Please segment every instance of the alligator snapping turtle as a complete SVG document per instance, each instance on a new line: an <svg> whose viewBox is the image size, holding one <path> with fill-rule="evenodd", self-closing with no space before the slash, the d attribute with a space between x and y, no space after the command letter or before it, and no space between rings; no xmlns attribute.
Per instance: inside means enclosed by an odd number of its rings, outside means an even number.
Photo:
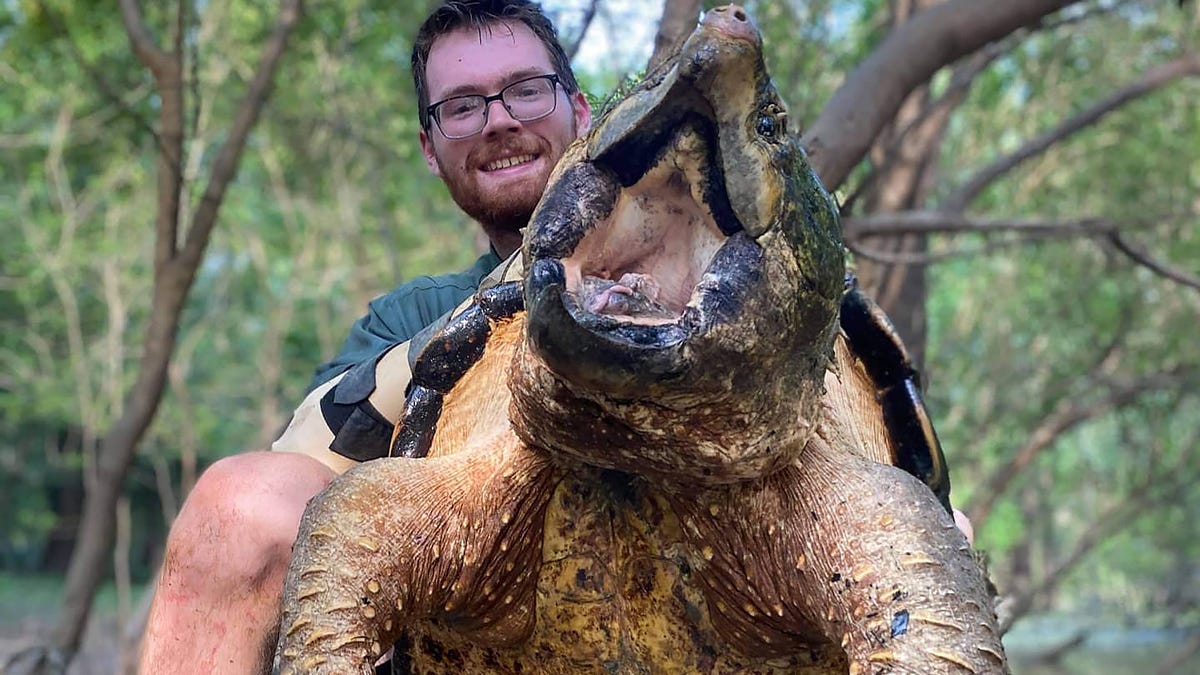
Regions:
<svg viewBox="0 0 1200 675"><path fill-rule="evenodd" d="M1007 670L985 581L962 535L924 478L945 496L949 487L904 354L876 308L844 284L843 250L835 210L786 127L786 113L763 67L760 36L740 8L709 11L672 66L650 79L570 149L556 170L524 240L525 281L492 287L427 345L416 364L407 406L394 441L397 457L367 463L341 476L308 506L288 573L277 657L281 673L366 673L392 643L398 672L485 673L995 673Z"/></svg>

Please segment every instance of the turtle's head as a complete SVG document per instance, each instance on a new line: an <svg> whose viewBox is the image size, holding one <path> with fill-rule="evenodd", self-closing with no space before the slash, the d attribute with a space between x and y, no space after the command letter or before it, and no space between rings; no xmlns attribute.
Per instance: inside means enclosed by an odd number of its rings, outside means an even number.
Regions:
<svg viewBox="0 0 1200 675"><path fill-rule="evenodd" d="M530 442L591 464L652 475L723 483L763 475L795 455L813 426L843 286L843 256L836 211L789 130L786 110L764 68L761 36L742 9L733 6L709 11L675 59L609 112L561 161L535 214L525 241L528 335L513 383L516 429Z"/></svg>

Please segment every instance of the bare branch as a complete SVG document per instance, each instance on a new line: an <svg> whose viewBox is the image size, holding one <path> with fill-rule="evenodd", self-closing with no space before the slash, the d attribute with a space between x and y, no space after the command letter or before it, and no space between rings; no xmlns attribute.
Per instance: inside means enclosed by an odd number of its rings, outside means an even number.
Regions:
<svg viewBox="0 0 1200 675"><path fill-rule="evenodd" d="M188 0L177 0L176 19L173 44L173 52L176 58L182 59L188 11L191 4Z"/></svg>
<svg viewBox="0 0 1200 675"><path fill-rule="evenodd" d="M918 130L931 127L943 128L947 118L965 99L973 82L996 58L1012 49L1019 41L1009 40L1001 43L995 43L972 55L955 69L947 89L938 99L929 101L916 117L903 127L888 146L881 159L842 204L841 213L849 215L860 196L872 188L881 175L885 175L901 155L904 147Z"/></svg>
<svg viewBox="0 0 1200 675"><path fill-rule="evenodd" d="M587 9L586 9L578 35L567 51L567 57L568 61L573 61L594 18L598 7L599 0L591 0Z"/></svg>
<svg viewBox="0 0 1200 675"><path fill-rule="evenodd" d="M909 135L927 125L942 125L945 118L962 103L974 82L996 60L1013 52L1032 36L1040 32L1049 32L1064 26L1085 21L1097 16L1110 13L1134 0L1122 0L1112 5L1093 7L1076 15L1052 21L1045 19L1040 20L1033 26L1016 32L1005 39L988 45L965 58L955 66L946 88L939 97L926 102L924 109L897 134L886 151L882 160L878 162L842 206L842 214L851 214L854 203L861 194L870 188L879 175L885 172L899 155L904 143Z"/></svg>
<svg viewBox="0 0 1200 675"><path fill-rule="evenodd" d="M1170 266L1155 258L1145 251L1136 247L1117 231L1108 232L1108 238L1117 249L1139 264L1149 269L1160 276L1195 289L1200 290L1200 277L1188 273Z"/></svg>
<svg viewBox="0 0 1200 675"><path fill-rule="evenodd" d="M846 218L842 220L846 240L855 240L878 236L893 236L901 234L994 234L1007 231L1036 235L1075 236L1090 236L1105 235L1117 229L1117 225L1108 220L1097 218L1066 221L1016 220L991 219L972 217L961 214L936 211L910 211L904 212L875 214Z"/></svg>
<svg viewBox="0 0 1200 675"><path fill-rule="evenodd" d="M846 247L863 258L887 264L920 265L966 255L979 255L1000 247L1049 238L1082 237L1103 237L1127 257L1162 277L1200 291L1200 277L1169 265L1129 241L1123 233L1156 222L1193 216L1192 214L1166 215L1119 223L1104 218L1088 218L1072 221L1009 220L977 218L958 213L934 211L909 211L842 218ZM907 234L974 234L995 235L1008 232L1018 234L1020 238L988 243L975 249L950 251L933 254L916 254L891 252L865 245L863 240L881 236L897 236Z"/></svg>
<svg viewBox="0 0 1200 675"><path fill-rule="evenodd" d="M1058 126L1033 139L1014 152L981 169L958 190L943 202L942 210L953 211L963 211L985 188L1006 173L1027 160L1044 152L1054 144L1094 124L1108 114L1131 102L1164 86L1181 77L1200 74L1200 55L1189 54L1148 71L1138 80L1125 86L1089 108L1066 120Z"/></svg>
<svg viewBox="0 0 1200 675"><path fill-rule="evenodd" d="M1076 541L1068 554L1054 563L1041 579L1031 588L1025 589L1015 597L1013 603L1004 613L1001 630L1006 631L1011 624L1031 610L1036 599L1045 595L1056 587L1097 547L1122 530L1131 526L1141 518L1156 509L1174 502L1186 493L1191 484L1191 476L1180 467L1173 467L1148 475L1140 480L1121 500L1115 503L1094 519L1084 532ZM1175 480L1169 480L1173 476L1180 477Z"/></svg>
<svg viewBox="0 0 1200 675"><path fill-rule="evenodd" d="M65 39L73 60L93 82L101 95L117 108L118 113L129 118L144 132L150 135L161 149L162 141L151 123L124 100L108 82L101 72L89 63L72 37L66 24L58 13L47 6L43 0L38 0L39 10Z"/></svg>
<svg viewBox="0 0 1200 675"><path fill-rule="evenodd" d="M814 168L829 190L836 190L851 170L863 157L879 132L891 121L908 94L931 77L940 68L1053 12L1080 0L1011 0L1004 2L989 0L951 0L919 14L891 33L885 41L851 73L802 139Z"/></svg>
<svg viewBox="0 0 1200 675"><path fill-rule="evenodd" d="M701 4L699 0L664 0L662 15L654 42L654 48L647 66L647 72L653 71L678 49L696 25L699 16Z"/></svg>
<svg viewBox="0 0 1200 675"><path fill-rule="evenodd" d="M1194 378L1195 373L1181 370L1153 374L1128 383L1112 386L1100 397L1090 402L1081 402L1068 397L1063 399L1029 436L1024 446L1018 449L1004 465L995 470L979 492L979 497L965 510L977 529L981 528L988 518L996 503L1011 485L1040 454L1055 443L1059 437L1083 423L1130 402L1146 392L1177 387Z"/></svg>
<svg viewBox="0 0 1200 675"><path fill-rule="evenodd" d="M217 212L227 186L234 176L247 138L268 98L279 63L283 56L288 38L303 12L302 0L287 0L280 12L280 17L264 50L254 77L236 115L227 137L217 155L208 184L196 211L183 254L193 271L202 255L216 221Z"/></svg>
<svg viewBox="0 0 1200 675"><path fill-rule="evenodd" d="M141 62L157 76L170 67L170 60L169 55L159 48L143 21L139 4L136 0L120 0L119 5L123 22L133 50Z"/></svg>
<svg viewBox="0 0 1200 675"><path fill-rule="evenodd" d="M983 256L999 250L1054 237L1051 233L1044 235L1030 235L1019 238L1010 238L1002 240L991 240L979 246L947 250L935 253L910 253L891 251L865 245L856 241L846 241L846 247L857 257L882 264L901 265L928 265L952 259Z"/></svg>

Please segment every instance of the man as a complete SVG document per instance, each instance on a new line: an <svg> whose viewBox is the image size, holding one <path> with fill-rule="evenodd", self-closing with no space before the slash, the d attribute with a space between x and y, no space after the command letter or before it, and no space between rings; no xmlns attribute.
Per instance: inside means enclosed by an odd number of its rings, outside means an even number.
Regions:
<svg viewBox="0 0 1200 675"><path fill-rule="evenodd" d="M339 474L358 462L385 454L391 422L399 416L408 370L405 342L471 295L483 279L521 244L520 229L526 225L553 168L569 144L589 128L591 114L549 20L528 0L449 0L422 24L414 44L412 66L422 123L419 141L431 172L442 179L456 203L482 227L493 249L460 274L414 280L371 303L368 314L355 323L340 355L317 370L314 387L271 452L254 452L221 459L202 475L172 527L142 649L142 674L191 672L243 674L268 671L275 640L284 575L305 503Z"/></svg>

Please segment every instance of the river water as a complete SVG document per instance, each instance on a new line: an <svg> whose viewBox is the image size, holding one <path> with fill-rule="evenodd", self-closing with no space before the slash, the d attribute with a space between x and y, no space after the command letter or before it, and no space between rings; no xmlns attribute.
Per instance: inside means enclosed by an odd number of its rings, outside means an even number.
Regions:
<svg viewBox="0 0 1200 675"><path fill-rule="evenodd" d="M1086 619L1057 617L1031 617L1019 622L1004 639L1014 675L1155 675L1159 666L1184 645L1200 627L1190 629L1152 629L1100 624ZM1082 644L1066 653L1057 664L1039 663L1037 657L1071 641L1077 634L1086 636ZM1200 675L1200 654L1194 654L1189 660L1174 670L1170 675Z"/></svg>

